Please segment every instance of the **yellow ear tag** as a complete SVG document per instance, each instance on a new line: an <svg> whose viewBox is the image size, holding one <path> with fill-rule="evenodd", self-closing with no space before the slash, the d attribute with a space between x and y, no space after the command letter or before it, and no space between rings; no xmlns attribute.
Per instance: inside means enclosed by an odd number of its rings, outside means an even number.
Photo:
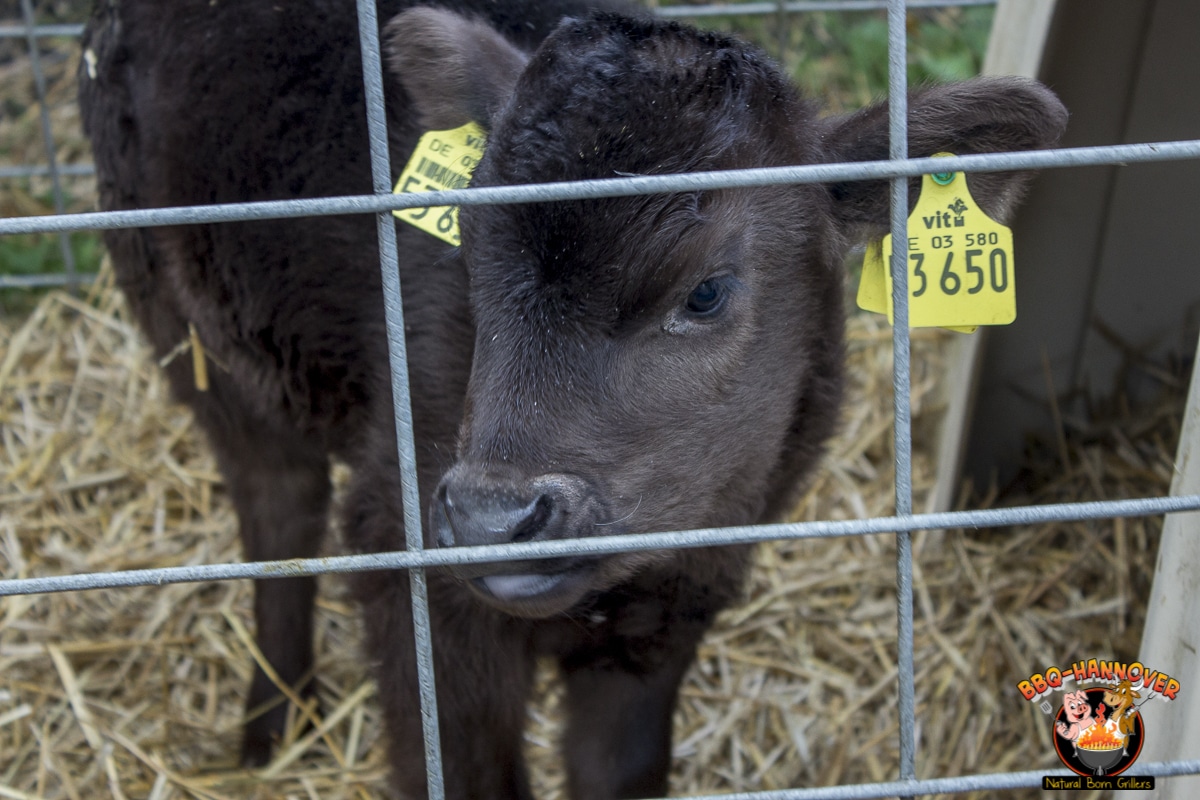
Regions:
<svg viewBox="0 0 1200 800"><path fill-rule="evenodd" d="M857 296L857 304L862 309L881 314L889 313L890 302L887 296L888 283L885 277L887 265L882 255L882 240L873 240L867 243ZM887 242L890 246L890 236Z"/></svg>
<svg viewBox="0 0 1200 800"><path fill-rule="evenodd" d="M394 194L438 191L466 188L484 150L487 135L477 123L471 122L452 130L427 132L421 138L395 186ZM439 206L398 210L393 212L396 217L452 245L460 245L457 206Z"/></svg>
<svg viewBox="0 0 1200 800"><path fill-rule="evenodd" d="M908 219L909 270L908 275L910 327L942 327L970 333L979 325L1008 325L1016 318L1012 234L1010 229L987 216L973 200L962 173L942 173L923 176L921 194ZM892 236L868 245L858 295L858 305L866 310L887 314L890 322L894 322L891 275L887 265L890 261ZM939 152L936 157L951 155Z"/></svg>

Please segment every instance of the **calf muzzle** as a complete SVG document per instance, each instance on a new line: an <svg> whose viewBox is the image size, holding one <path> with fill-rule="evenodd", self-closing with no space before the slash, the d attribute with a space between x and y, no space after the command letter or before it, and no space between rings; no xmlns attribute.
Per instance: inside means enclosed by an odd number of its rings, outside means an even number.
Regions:
<svg viewBox="0 0 1200 800"><path fill-rule="evenodd" d="M430 525L439 547L477 546L576 538L594 535L604 507L596 491L582 478L568 474L547 474L528 479L512 476L501 476L459 464L446 474L436 491L431 510ZM453 566L452 572L488 602L519 614L519 607L557 606L585 594L598 559L585 557L556 558Z"/></svg>

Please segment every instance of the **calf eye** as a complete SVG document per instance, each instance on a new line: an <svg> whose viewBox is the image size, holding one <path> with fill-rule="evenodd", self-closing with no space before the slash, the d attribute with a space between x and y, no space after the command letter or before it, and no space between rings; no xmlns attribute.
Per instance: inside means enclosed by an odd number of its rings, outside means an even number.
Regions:
<svg viewBox="0 0 1200 800"><path fill-rule="evenodd" d="M727 289L723 282L715 278L710 278L699 284L688 297L684 307L695 316L711 316L718 312L724 304L727 296Z"/></svg>

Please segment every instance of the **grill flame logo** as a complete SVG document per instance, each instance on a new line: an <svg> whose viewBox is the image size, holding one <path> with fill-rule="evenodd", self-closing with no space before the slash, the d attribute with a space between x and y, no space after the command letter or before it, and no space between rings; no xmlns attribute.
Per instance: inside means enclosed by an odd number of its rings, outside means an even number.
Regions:
<svg viewBox="0 0 1200 800"><path fill-rule="evenodd" d="M1106 726L1094 725L1078 737L1076 745L1081 748L1091 750L1110 750L1124 747L1125 737L1115 731L1111 730Z"/></svg>

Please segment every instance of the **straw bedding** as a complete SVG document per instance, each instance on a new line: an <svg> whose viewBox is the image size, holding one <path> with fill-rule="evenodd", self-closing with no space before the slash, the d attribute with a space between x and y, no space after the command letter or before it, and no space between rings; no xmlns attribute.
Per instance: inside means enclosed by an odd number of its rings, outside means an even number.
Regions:
<svg viewBox="0 0 1200 800"><path fill-rule="evenodd" d="M385 798L380 720L359 653L357 616L339 577L328 577L319 598L317 640L320 705L308 712L316 722L284 742L270 767L250 774L235 765L243 700L255 657L249 582L152 587L0 599L0 798ZM188 411L170 402L165 384L107 271L86 297L52 292L22 319L0 319L0 578L233 561L240 557L235 520L219 475ZM886 780L898 776L893 537L879 536L763 545L744 605L725 614L707 638L683 689L676 729L675 795ZM1046 665L1082 657L1135 658L1162 520L1150 517L987 531L917 533L915 648L918 730L917 775L929 777L1055 766L1048 721L1019 697L1014 683ZM1163 381L1163 401L1134 415L1118 406L1098 421L1072 423L1056 440L1033 448L1024 492L1002 497L1012 504L1156 495L1168 490L1183 401L1183 384L1158 371ZM844 519L889 514L893 508L890 329L877 317L854 316L849 330L850 392L842 429L818 478L792 514L795 519ZM934 482L930 453L944 367L945 335L918 330L914 343L915 508L922 510ZM561 724L550 668L545 668L539 698L531 704L527 746L539 798L564 798L561 766L553 755ZM36 111L23 99L24 112L0 122L4 142L36 142ZM69 85L54 80L55 131L78 131ZM8 191L0 200L2 213L48 213L39 192ZM995 491L962 492L970 508L994 505ZM59 144L68 161L84 149L76 133ZM14 164L36 161L36 146L8 152ZM69 58L51 71L68 77L75 70Z"/></svg>
<svg viewBox="0 0 1200 800"><path fill-rule="evenodd" d="M0 798L369 798L386 796L379 715L357 651L358 623L340 578L325 578L319 604L316 727L284 743L274 764L254 774L235 766L242 701L255 657L248 581L110 590L0 599ZM168 401L166 386L106 272L86 298L51 293L23 320L0 322L0 572L5 578L238 560L235 520L219 476L188 411ZM885 780L898 774L893 537L881 536L763 545L745 605L726 613L708 637L683 689L676 733L675 795ZM974 532L919 533L915 538L918 776L925 777L1053 766L1049 724L1014 688L1030 671L1071 658L1136 655L1161 520L1132 519ZM890 330L875 317L855 316L850 327L851 394L842 430L817 481L792 515L796 519L835 519L887 514L892 511ZM1006 502L1043 502L1162 494L1169 484L1182 400L1177 391L1145 415L1071 430L1032 464L1037 490ZM916 332L914 380L916 509L921 509L934 479L928 451L945 339L935 332ZM549 667L540 699L531 705L527 744L541 798L563 798L561 766L552 753L560 725Z"/></svg>

